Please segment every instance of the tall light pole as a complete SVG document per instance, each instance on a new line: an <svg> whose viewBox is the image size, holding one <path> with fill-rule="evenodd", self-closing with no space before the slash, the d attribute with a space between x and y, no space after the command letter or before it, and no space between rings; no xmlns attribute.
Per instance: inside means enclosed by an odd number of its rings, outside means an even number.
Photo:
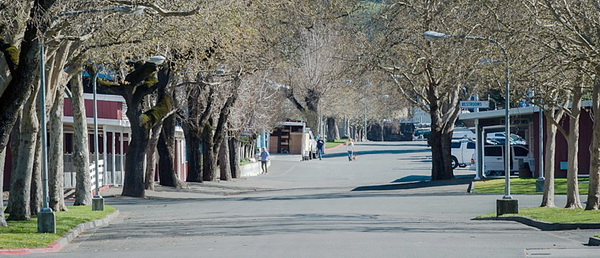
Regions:
<svg viewBox="0 0 600 258"><path fill-rule="evenodd" d="M98 76L101 70L101 68L94 72L93 81L93 105L94 135L94 142L95 176L95 194L92 199L92 211L104 211L104 200L100 193L99 184L99 158L98 129L97 116L98 118L97 109L97 82Z"/></svg>
<svg viewBox="0 0 600 258"><path fill-rule="evenodd" d="M382 118L381 121L381 140L383 143L384 139L384 137L385 129L384 131L385 118ZM378 97L384 100L382 100L382 101L389 98L390 96L386 94L384 95L379 95Z"/></svg>
<svg viewBox="0 0 600 258"><path fill-rule="evenodd" d="M367 120L367 114L368 108L366 100L365 101L364 119L364 131L362 137L362 141L366 141L368 140L367 133L367 125L368 127ZM368 87L369 87L372 85L370 81L366 81L368 82L363 83L363 86Z"/></svg>
<svg viewBox="0 0 600 258"><path fill-rule="evenodd" d="M47 145L46 112L46 106L45 99L46 95L45 86L46 82L45 73L45 56L44 41L43 37L40 37L40 89L38 98L41 116L41 129L40 131L42 143L42 155L41 159L42 165L42 207L38 215L38 233L56 233L56 221L54 211L49 206L48 181Z"/></svg>
<svg viewBox="0 0 600 258"><path fill-rule="evenodd" d="M503 45L495 39L485 37L468 35L460 36L446 34L434 31L425 31L423 34L427 40L442 39L446 39L451 37L468 39L471 40L483 40L497 45L500 49L505 59L504 61L505 65L505 140L504 166L505 176L505 195L503 196L503 200L511 200L515 202L505 201L507 202L497 202L497 214L501 215L505 213L518 213L518 206L516 200L514 200L510 194L510 162L511 158L510 131L510 116L509 112L510 108L510 65L509 58Z"/></svg>

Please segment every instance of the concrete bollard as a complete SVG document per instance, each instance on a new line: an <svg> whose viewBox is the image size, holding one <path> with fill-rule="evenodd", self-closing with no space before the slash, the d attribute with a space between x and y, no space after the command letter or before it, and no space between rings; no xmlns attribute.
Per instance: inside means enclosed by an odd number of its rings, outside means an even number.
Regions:
<svg viewBox="0 0 600 258"><path fill-rule="evenodd" d="M104 199L101 197L94 197L92 200L92 211L103 211L104 209Z"/></svg>
<svg viewBox="0 0 600 258"><path fill-rule="evenodd" d="M538 178L536 181L536 192L543 192L544 190L544 186L545 182L544 178Z"/></svg>
<svg viewBox="0 0 600 258"><path fill-rule="evenodd" d="M497 199L497 216L500 216L504 214L518 214L518 200L514 199Z"/></svg>
<svg viewBox="0 0 600 258"><path fill-rule="evenodd" d="M45 208L47 209L43 209L37 214L38 224L38 233L56 233L56 222L55 213L50 209Z"/></svg>

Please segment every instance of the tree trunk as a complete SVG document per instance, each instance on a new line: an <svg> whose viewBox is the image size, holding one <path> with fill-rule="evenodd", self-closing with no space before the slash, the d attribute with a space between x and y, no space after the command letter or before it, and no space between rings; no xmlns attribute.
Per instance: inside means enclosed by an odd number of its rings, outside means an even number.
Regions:
<svg viewBox="0 0 600 258"><path fill-rule="evenodd" d="M231 181L232 177L231 173L230 164L229 150L228 137L223 137L220 148L219 149L219 160L220 176L220 180L227 181Z"/></svg>
<svg viewBox="0 0 600 258"><path fill-rule="evenodd" d="M327 135L327 139L332 140L340 139L339 138L339 132L336 119L333 117L328 117L327 120L327 128L328 126Z"/></svg>
<svg viewBox="0 0 600 258"><path fill-rule="evenodd" d="M15 149L16 164L11 175L11 183L10 198L8 204L10 212L9 220L28 220L31 218L30 199L33 164L33 160L35 156L35 146L37 139L37 135L39 131L39 123L36 113L35 96L38 94L36 89L31 97L27 102L23 110L20 133L19 147Z"/></svg>
<svg viewBox="0 0 600 258"><path fill-rule="evenodd" d="M42 167L41 163L42 155L42 146L41 131L37 136L37 140L35 144L35 154L33 158L32 175L31 187L30 194L30 208L32 216L36 215L42 206L43 199L42 192Z"/></svg>
<svg viewBox="0 0 600 258"><path fill-rule="evenodd" d="M187 155L188 163L188 174L186 180L188 182L203 182L202 171L202 162L201 164L202 157L202 153L200 148L201 144L201 138L198 136L201 134L194 130L191 129L189 124L184 124L183 126L185 138Z"/></svg>
<svg viewBox="0 0 600 258"><path fill-rule="evenodd" d="M319 118L318 114L316 111L310 110L305 110L303 113L306 120L306 126L312 130L314 132L318 132Z"/></svg>
<svg viewBox="0 0 600 258"><path fill-rule="evenodd" d="M71 98L73 117L73 125L74 129L73 138L73 165L76 175L75 199L74 206L89 205L92 203L91 185L91 180L89 170L89 155L88 132L85 109L85 105L83 93L83 85L81 73L77 73L71 80L72 100Z"/></svg>
<svg viewBox="0 0 600 258"><path fill-rule="evenodd" d="M63 174L64 170L63 129L63 124L62 120L63 116L64 100L64 90L59 90L55 96L54 103L51 110L49 118L50 122L50 144L48 169L49 202L49 207L55 211L66 211L67 209L64 201ZM58 87L60 87L64 89L63 85Z"/></svg>
<svg viewBox="0 0 600 258"><path fill-rule="evenodd" d="M240 146L240 141L236 138L238 137L231 137L228 142L229 146L229 156L231 171L232 178L240 178L241 176L240 159L240 152L239 154Z"/></svg>
<svg viewBox="0 0 600 258"><path fill-rule="evenodd" d="M431 127L431 132L429 142L431 146L432 154L432 180L445 180L455 178L451 166L451 156L450 147L452 132L448 133L444 133L443 127L446 126L443 121L440 121L438 114L432 111L431 118L432 118Z"/></svg>
<svg viewBox="0 0 600 258"><path fill-rule="evenodd" d="M208 122L204 128L202 133L202 137L203 155L202 154L203 161L202 167L203 173L203 181L215 181L217 176L215 167L216 165L216 155L213 151L214 142L213 141L213 133L212 127Z"/></svg>
<svg viewBox="0 0 600 258"><path fill-rule="evenodd" d="M140 107L133 106L128 103L127 117L129 118L131 127L131 140L128 148L127 157L125 165L125 171L123 188L122 193L123 196L139 197L145 197L144 176L144 163L146 147L150 137L149 132L150 128L147 129L142 126L140 119L142 113Z"/></svg>
<svg viewBox="0 0 600 258"><path fill-rule="evenodd" d="M38 85L37 80L39 73L40 53L39 55L40 44L39 35L44 35L47 30L49 23L49 19L43 19L38 22L28 22L25 30L20 48L18 60L18 64L14 73L11 73L12 79L0 97L0 149L5 148L8 143L8 139L17 118L18 112L31 96L35 96L35 89ZM31 8L29 17L41 17L55 4L56 0L50 0L46 1L35 1L36 8Z"/></svg>
<svg viewBox="0 0 600 258"><path fill-rule="evenodd" d="M545 177L544 186L544 192L541 207L556 207L554 200L555 191L554 184L555 161L556 141L556 134L557 130L556 125L552 122L553 112L545 111L546 119L546 133L545 137L546 143L546 148L544 160L544 173Z"/></svg>
<svg viewBox="0 0 600 258"><path fill-rule="evenodd" d="M174 153L175 131L176 121L174 113L166 119L163 124L163 128L158 142L159 164L159 170L160 184L164 186L168 186L178 188L182 187L181 181L178 179L174 169L175 166L174 161Z"/></svg>
<svg viewBox="0 0 600 258"><path fill-rule="evenodd" d="M6 159L6 147L5 147L1 149L0 150L0 198L2 198L4 189L3 186L4 167ZM3 199L0 199L0 227L6 227L7 225L4 212L4 203Z"/></svg>
<svg viewBox="0 0 600 258"><path fill-rule="evenodd" d="M569 125L568 146L568 159L567 182L567 202L565 208L583 208L579 195L578 178L578 159L579 131L580 125L579 121L581 110L581 100L583 92L581 87L574 88L573 100Z"/></svg>
<svg viewBox="0 0 600 258"><path fill-rule="evenodd" d="M22 109L17 116L16 126L12 130L10 138L11 142L10 143L10 147L12 154L11 171L11 175L17 174L18 154L19 147L21 136L21 127L22 113ZM9 198L9 202L6 208L5 212L11 214L11 204ZM9 184L11 187L13 184L14 177L11 177ZM9 189L10 191L10 186Z"/></svg>
<svg viewBox="0 0 600 258"><path fill-rule="evenodd" d="M133 71L127 74L126 79L127 83L121 83L107 82L100 79L100 87L123 96L126 102L128 109L126 114L130 122L131 134L131 139L127 154L122 195L134 197L145 197L144 164L146 149L150 136L150 131L155 124L161 122L172 110L172 101L170 97L159 96L157 103L151 109L144 112L143 105L144 97L156 91L165 91L170 80L171 72L168 66L164 66L157 72L157 65L149 62L139 62Z"/></svg>
<svg viewBox="0 0 600 258"><path fill-rule="evenodd" d="M596 210L600 209L600 121L600 108L599 104L600 98L600 78L596 76L593 89L592 98L592 105L593 121L597 121L593 123L592 140L590 147L590 162L589 185L587 201L585 209L588 210ZM597 73L600 73L599 68L596 66Z"/></svg>
<svg viewBox="0 0 600 258"><path fill-rule="evenodd" d="M155 170L157 162L156 159L157 155L156 150L161 133L162 129L162 123L158 123L152 128L151 132L152 136L151 136L146 148L146 161L145 182L145 190L154 190L155 174L156 170Z"/></svg>
<svg viewBox="0 0 600 258"><path fill-rule="evenodd" d="M597 139L600 139L600 123L593 123L593 133L592 142L590 146L590 158L591 156L590 164L589 187L587 199L586 210L600 210L600 141ZM598 112L594 112L594 121L600 121L600 115Z"/></svg>

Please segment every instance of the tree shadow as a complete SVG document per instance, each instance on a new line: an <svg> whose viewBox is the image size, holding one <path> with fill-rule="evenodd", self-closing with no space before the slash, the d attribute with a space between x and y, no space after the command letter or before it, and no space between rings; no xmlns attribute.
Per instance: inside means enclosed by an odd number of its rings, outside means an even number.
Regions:
<svg viewBox="0 0 600 258"><path fill-rule="evenodd" d="M429 147L423 142L417 142L408 144L405 142L410 142L412 141L394 142L384 141L386 142L360 142L356 143L356 145L361 146L376 146L378 147L383 146L390 147L388 146L395 147L427 147L429 151Z"/></svg>
<svg viewBox="0 0 600 258"><path fill-rule="evenodd" d="M444 186L457 185L467 185L471 183L475 175L458 175L453 179L445 180L441 180L431 181L431 176L413 175L412 175L395 180L391 184L364 186L356 187L351 191L377 191L396 190L411 189L424 188Z"/></svg>
<svg viewBox="0 0 600 258"><path fill-rule="evenodd" d="M360 157L360 156L371 155L376 155L395 154L399 154L420 153L428 153L432 152L428 149L423 149L421 150L377 150L359 151L355 151L355 154ZM324 154L323 158L345 157L348 155L346 151L344 152L332 153L328 153Z"/></svg>

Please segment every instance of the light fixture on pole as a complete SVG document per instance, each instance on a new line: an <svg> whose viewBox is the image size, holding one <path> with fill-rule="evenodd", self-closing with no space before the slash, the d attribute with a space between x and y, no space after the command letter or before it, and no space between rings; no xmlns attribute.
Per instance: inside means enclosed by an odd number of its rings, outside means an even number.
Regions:
<svg viewBox="0 0 600 258"><path fill-rule="evenodd" d="M504 160L505 182L505 195L503 196L503 200L498 200L497 205L497 214L500 215L507 213L518 213L518 205L517 200L514 200L510 194L510 161L511 157L510 132L510 116L509 112L510 108L510 65L509 58L503 45L495 39L485 37L465 35L463 36L457 36L434 31L424 31L423 36L429 41L437 39L446 39L451 37L487 41L498 46L504 56L505 70L505 133Z"/></svg>

